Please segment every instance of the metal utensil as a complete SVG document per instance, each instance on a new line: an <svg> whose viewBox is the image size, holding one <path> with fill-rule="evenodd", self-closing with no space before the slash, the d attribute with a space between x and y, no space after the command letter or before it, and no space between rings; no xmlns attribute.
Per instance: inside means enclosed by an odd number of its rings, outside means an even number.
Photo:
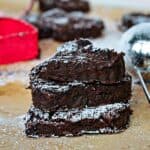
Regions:
<svg viewBox="0 0 150 150"><path fill-rule="evenodd" d="M132 66L136 71L137 74L139 78L143 89L149 103L150 103L150 95L144 80L142 74L143 70L145 72L150 72L150 23L144 23L137 25L133 27L123 34L120 44L120 48L126 49L125 50L126 54L129 59L128 59L132 65Z"/></svg>
<svg viewBox="0 0 150 150"><path fill-rule="evenodd" d="M138 76L140 80L144 91L149 103L150 103L150 95L145 83L145 82L142 76L141 72L145 70L148 71L149 71L150 61L149 62L150 56L150 41L138 40L140 41L137 41L133 44L132 49L132 54L131 54L133 63L136 70Z"/></svg>

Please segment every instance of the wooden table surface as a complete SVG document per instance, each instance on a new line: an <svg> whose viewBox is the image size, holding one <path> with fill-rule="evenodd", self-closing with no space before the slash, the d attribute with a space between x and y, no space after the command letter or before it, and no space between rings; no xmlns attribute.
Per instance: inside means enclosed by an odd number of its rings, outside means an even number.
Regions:
<svg viewBox="0 0 150 150"><path fill-rule="evenodd" d="M0 126L0 150L21 150L33 150L53 150L57 149L64 150L84 150L86 149L97 150L150 150L150 106L147 102L142 89L140 85L133 85L133 94L131 103L133 112L131 119L130 127L125 131L119 134L105 135L85 135L80 137L70 138L65 137L59 138L41 138L37 139L27 138L24 133L24 123L22 119L23 115L27 112L31 104L31 95L30 90L27 90L26 87L28 83L28 78L27 74L32 67L43 59L48 57L55 52L56 47L61 44L50 39L46 40L40 41L41 53L41 60L36 60L27 62L23 62L5 66L0 66ZM106 24L106 30L103 37L93 40L95 44L104 47L113 47L117 48L117 45L122 33L118 31L117 26L117 22L123 13L131 10L119 9L108 8L98 7L94 7L90 15L96 15L101 17L105 20ZM10 6L14 14L22 8L21 2L19 2L17 7L15 6ZM0 9L2 8L8 12L8 7L6 10L2 6L2 2L6 7L6 3L0 1ZM14 12L13 8L16 8Z"/></svg>

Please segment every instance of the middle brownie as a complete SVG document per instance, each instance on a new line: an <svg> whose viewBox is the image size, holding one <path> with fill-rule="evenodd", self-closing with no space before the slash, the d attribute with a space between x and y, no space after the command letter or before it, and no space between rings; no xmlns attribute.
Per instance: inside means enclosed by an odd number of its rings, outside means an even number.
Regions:
<svg viewBox="0 0 150 150"><path fill-rule="evenodd" d="M102 84L99 82L89 83L79 82L75 81L67 83L60 83L52 81L48 82L42 79L36 79L31 83L32 95L33 105L37 108L48 111L56 111L60 109L82 108L87 107L97 106L105 104L110 104L120 102L122 102L127 103L131 96L131 77L127 74L125 78L120 81L120 83L112 84L108 85Z"/></svg>

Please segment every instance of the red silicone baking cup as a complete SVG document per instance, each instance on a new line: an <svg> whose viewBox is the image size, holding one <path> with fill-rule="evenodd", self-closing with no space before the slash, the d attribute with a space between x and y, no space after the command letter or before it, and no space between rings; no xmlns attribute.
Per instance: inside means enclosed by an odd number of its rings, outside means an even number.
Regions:
<svg viewBox="0 0 150 150"><path fill-rule="evenodd" d="M0 17L0 64L5 64L12 63L20 61L23 61L36 58L38 55L38 32L36 28L26 22L25 21L13 18L5 17Z"/></svg>

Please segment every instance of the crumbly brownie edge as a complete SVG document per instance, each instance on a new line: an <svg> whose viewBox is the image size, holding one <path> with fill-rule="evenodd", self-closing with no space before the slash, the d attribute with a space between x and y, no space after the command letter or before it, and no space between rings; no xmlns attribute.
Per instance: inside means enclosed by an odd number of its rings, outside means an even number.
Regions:
<svg viewBox="0 0 150 150"><path fill-rule="evenodd" d="M31 137L42 136L46 137L59 136L78 136L87 133L92 134L92 133L96 134L113 133L117 133L122 131L127 128L128 125L131 112L130 108L128 104L118 103L111 105L106 105L94 108L85 108L81 110L76 109L67 111L59 111L52 114L49 112L43 112L40 110L36 108L31 108L28 113L26 119L26 125L25 123L26 128L25 131L27 136Z"/></svg>

